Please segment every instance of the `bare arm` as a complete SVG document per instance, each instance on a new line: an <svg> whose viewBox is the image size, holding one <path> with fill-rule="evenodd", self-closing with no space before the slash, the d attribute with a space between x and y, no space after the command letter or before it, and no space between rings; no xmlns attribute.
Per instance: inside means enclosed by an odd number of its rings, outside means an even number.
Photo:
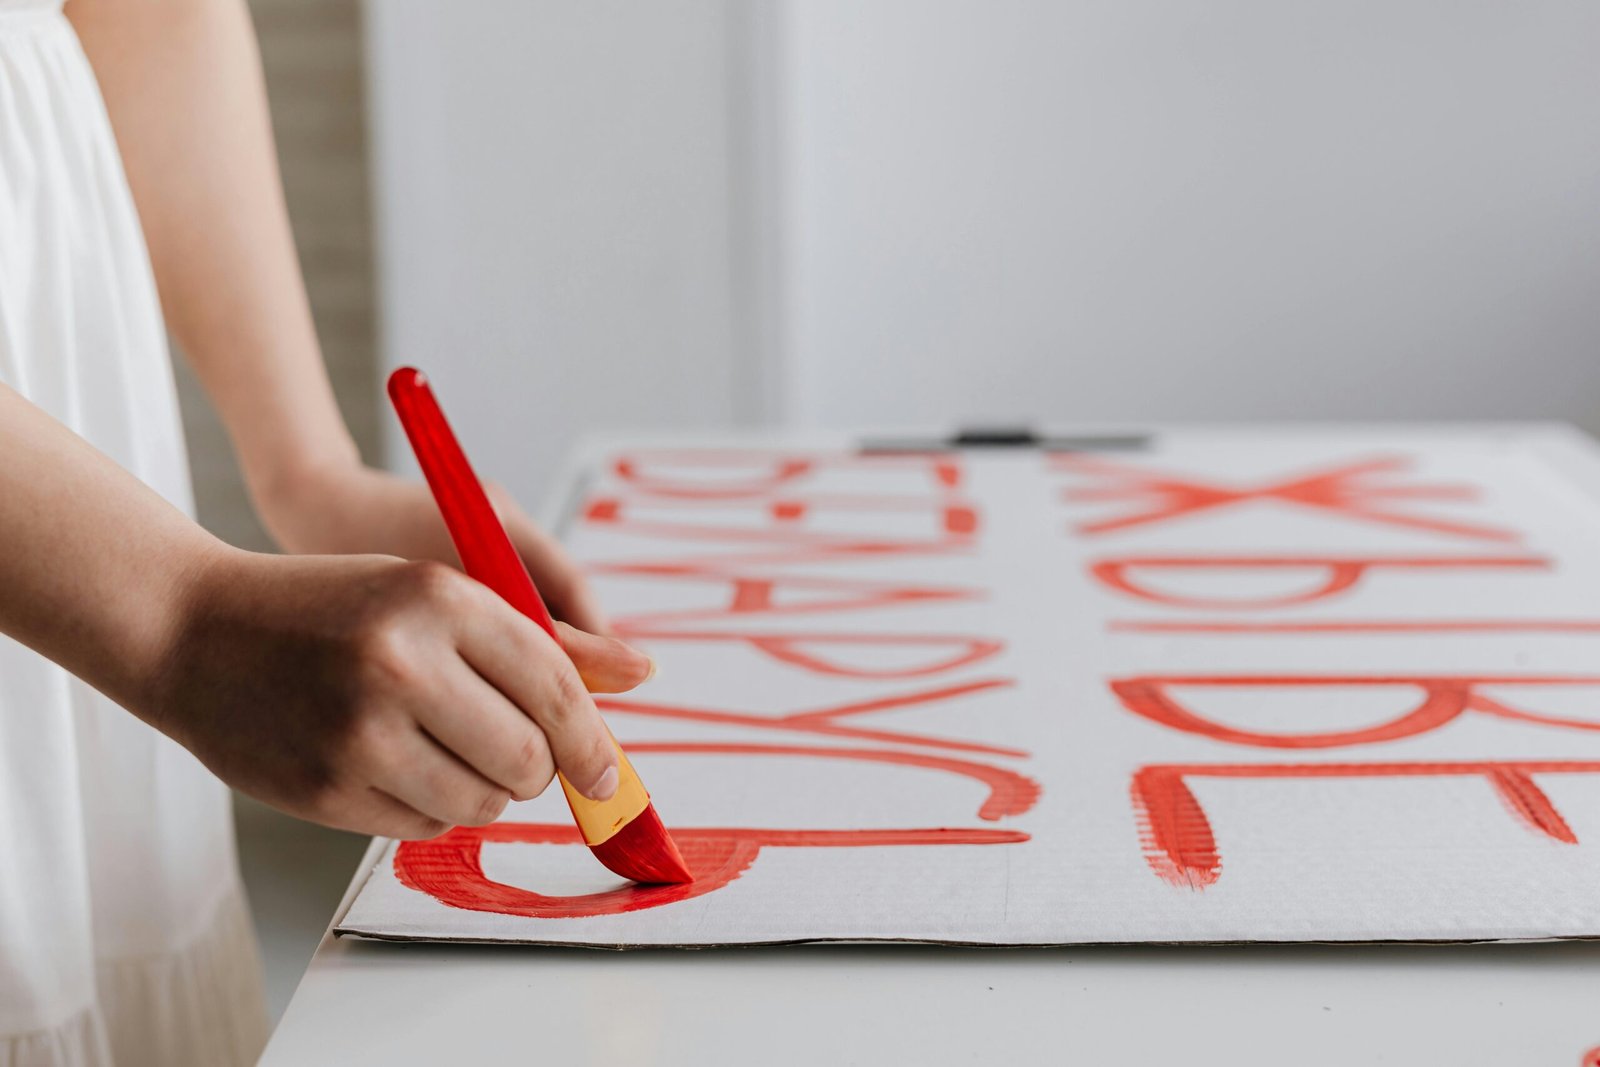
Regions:
<svg viewBox="0 0 1600 1067"><path fill-rule="evenodd" d="M291 237L272 142L259 62L248 12L242 0L72 0L66 7L101 84L148 245L167 322L230 431L252 494L269 523L287 509L283 502L319 468L351 466L360 458L340 415L323 365Z"/></svg>
<svg viewBox="0 0 1600 1067"><path fill-rule="evenodd" d="M86 680L126 707L148 704L148 690L181 629L187 603L202 573L228 550L153 491L6 386L0 385L0 521L6 548L0 555L0 629Z"/></svg>
<svg viewBox="0 0 1600 1067"><path fill-rule="evenodd" d="M244 552L222 544L105 456L7 387L0 389L0 630L60 664L189 748L225 781L289 812L336 826L395 836L431 836L453 823L483 823L497 816L510 798L540 793L558 765L584 790L606 797L615 787L613 745L585 688L611 692L636 686L648 673L648 660L615 640L562 628L563 649L488 589L447 566L372 555L286 557Z"/></svg>
<svg viewBox="0 0 1600 1067"><path fill-rule="evenodd" d="M73 0L66 6L100 81L140 214L168 323L230 431L256 510L281 547L294 552L384 552L406 557L455 560L444 529L423 489L364 467L336 406L320 353L283 201L254 34L244 0ZM502 494L495 494L508 530L556 613L581 628L604 633L606 621L562 548Z"/></svg>

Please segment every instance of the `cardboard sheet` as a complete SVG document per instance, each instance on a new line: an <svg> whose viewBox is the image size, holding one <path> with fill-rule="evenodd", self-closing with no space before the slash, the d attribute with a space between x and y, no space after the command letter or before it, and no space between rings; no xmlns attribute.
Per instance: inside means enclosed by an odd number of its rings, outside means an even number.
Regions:
<svg viewBox="0 0 1600 1067"><path fill-rule="evenodd" d="M600 702L699 877L691 887L629 887L601 868L579 843L557 791L509 810L500 824L386 847L336 930L369 937L632 946L883 939L1005 945L1118 942L1524 939L1600 936L1600 461L1588 440L1557 427L1480 429L1188 430L1158 434L1145 451L1060 453L1002 449L914 455L859 455L844 438L763 444L610 444L579 457L566 533L625 634L657 657L663 670L646 688Z"/></svg>

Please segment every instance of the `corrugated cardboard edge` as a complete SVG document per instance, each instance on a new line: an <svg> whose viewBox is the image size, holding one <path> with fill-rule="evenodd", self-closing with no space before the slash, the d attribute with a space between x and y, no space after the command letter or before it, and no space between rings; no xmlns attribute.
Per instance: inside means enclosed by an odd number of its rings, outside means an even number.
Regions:
<svg viewBox="0 0 1600 1067"><path fill-rule="evenodd" d="M350 909L377 869L378 864L392 843L391 839L376 836L371 839L346 891L330 922L327 932L335 937L345 936L342 924Z"/></svg>
<svg viewBox="0 0 1600 1067"><path fill-rule="evenodd" d="M932 938L900 938L820 937L728 942L662 943L622 943L524 938L447 937L434 935L405 935L374 932L340 926L333 930L335 937L371 942L461 944L580 949L617 952L656 950L683 951L687 950L759 948L813 945L911 945L937 947L1012 949L1049 949L1144 946L1176 947L1281 946L1362 946L1519 945L1600 941L1600 934L1524 938L1354 939L1269 939L1247 940L1206 939L1186 940L1068 941L1053 942L952 940Z"/></svg>

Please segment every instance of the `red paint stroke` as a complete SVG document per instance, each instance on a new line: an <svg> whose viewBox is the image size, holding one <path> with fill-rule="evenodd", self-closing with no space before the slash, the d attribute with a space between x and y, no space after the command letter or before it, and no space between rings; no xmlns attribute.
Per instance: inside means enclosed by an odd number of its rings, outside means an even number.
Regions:
<svg viewBox="0 0 1600 1067"><path fill-rule="evenodd" d="M969 557L975 554L979 539L965 534L928 540L898 541L846 538L825 544L778 544L745 552L736 551L728 546L719 546L709 555L695 555L673 558L654 558L642 564L660 572L674 570L725 574L756 568L823 565L827 564L874 563L883 558L905 556L930 557ZM601 562L584 563L585 569L634 566L640 561Z"/></svg>
<svg viewBox="0 0 1600 1067"><path fill-rule="evenodd" d="M1359 557L1337 556L1128 556L1098 560L1089 567L1090 574L1105 586L1127 595L1168 606L1222 610L1263 610L1303 604L1331 597L1350 589L1376 568L1407 570L1509 568L1550 568L1549 560L1530 556L1488 557ZM1135 570L1206 570L1211 571L1300 569L1316 568L1326 572L1321 584L1310 589L1276 596L1233 598L1197 597L1166 593L1135 581L1129 572Z"/></svg>
<svg viewBox="0 0 1600 1067"><path fill-rule="evenodd" d="M1583 730L1600 730L1600 722L1564 718L1518 709L1479 693L1477 687L1492 685L1539 686L1600 686L1600 676L1169 676L1148 675L1110 681L1108 685L1126 709L1162 725L1224 742L1270 748L1309 749L1385 742L1425 733L1448 723L1468 710L1511 720ZM1168 690L1175 686L1226 688L1302 688L1360 686L1402 686L1419 688L1425 696L1419 705L1394 720L1354 730L1301 734L1272 734L1240 729L1212 721L1184 707Z"/></svg>
<svg viewBox="0 0 1600 1067"><path fill-rule="evenodd" d="M1468 761L1334 764L1194 764L1145 766L1134 774L1131 786L1132 803L1139 821L1141 842L1148 862L1157 875L1172 885L1198 890L1215 883L1221 875L1223 864L1211 825L1185 780L1197 777L1241 779L1391 778L1404 777L1481 776L1491 785L1506 808L1531 831L1563 844L1577 844L1577 837L1546 794L1532 781L1535 774L1600 773L1600 761Z"/></svg>
<svg viewBox="0 0 1600 1067"><path fill-rule="evenodd" d="M1445 535L1492 541L1516 541L1520 534L1501 528L1402 512L1380 506L1378 501L1433 499L1469 501L1477 499L1477 490L1466 486L1414 485L1410 486L1372 485L1364 479L1403 470L1411 464L1403 457L1387 457L1347 464L1262 485L1242 488L1203 481L1187 476L1163 474L1105 458L1078 454L1062 457L1057 464L1073 471L1111 479L1106 485L1068 490L1065 497L1072 501L1128 500L1136 504L1135 509L1113 518L1080 523L1076 528L1080 534L1097 535L1153 524L1247 502L1270 502L1305 508L1354 520Z"/></svg>
<svg viewBox="0 0 1600 1067"><path fill-rule="evenodd" d="M1011 770L969 760L884 749L862 749L760 744L692 742L640 742L628 743L628 753L645 753L801 757L825 760L835 759L905 766L941 771L970 779L988 787L989 793L976 812L979 818L989 821L1025 813L1037 802L1041 789L1036 781Z"/></svg>
<svg viewBox="0 0 1600 1067"><path fill-rule="evenodd" d="M623 619L612 624L617 637L647 641L743 642L778 661L821 675L877 680L920 677L952 671L987 659L1005 648L1002 641L962 635L900 634L784 633L759 634L659 628ZM864 667L843 663L806 650L807 646L832 645L854 648L897 647L956 648L951 654L907 667Z"/></svg>
<svg viewBox="0 0 1600 1067"><path fill-rule="evenodd" d="M764 847L866 847L1018 844L1029 840L1028 834L1012 831L943 828L892 830L774 830L735 828L675 828L672 834L695 878L691 883L670 885L623 884L611 890L581 895L548 895L490 880L482 869L481 850L484 843L582 846L582 836L575 826L503 822L484 827L457 827L432 840L400 842L395 852L394 873L402 884L457 909L536 918L578 918L621 914L688 900L721 889L743 874Z"/></svg>
<svg viewBox="0 0 1600 1067"><path fill-rule="evenodd" d="M953 504L948 494L932 496L926 494L857 492L812 492L792 495L775 494L747 500L729 500L721 498L696 498L661 500L629 495L592 497L593 501L608 501L620 507L625 503L642 512L660 509L675 513L696 509L706 509L725 514L738 508L752 515L763 515L776 519L796 519L828 512L913 513L942 511Z"/></svg>
<svg viewBox="0 0 1600 1067"><path fill-rule="evenodd" d="M745 712L733 712L642 702L627 698L596 696L596 706L602 710L680 721L700 722L768 730L779 730L894 744L900 744L1025 759L1030 754L1024 750L982 743L842 724L838 720L846 717L905 708L1010 686L1015 683L1010 679L985 679L916 692L777 716Z"/></svg>
<svg viewBox="0 0 1600 1067"><path fill-rule="evenodd" d="M845 453L780 453L750 449L665 449L629 453L616 458L611 466L616 476L638 492L669 498L692 500L723 500L768 494L826 468L907 469L912 472L925 471L939 487L953 489L962 481L962 469L958 456L927 454L865 455ZM677 481L645 474L645 468L651 464L701 472L755 467L754 471L716 485L702 480Z"/></svg>
<svg viewBox="0 0 1600 1067"><path fill-rule="evenodd" d="M619 520L621 509L621 498L593 498L585 502L583 510L583 520L593 524L612 523Z"/></svg>
<svg viewBox="0 0 1600 1067"><path fill-rule="evenodd" d="M775 526L792 525L813 517L835 512L855 514L925 514L947 533L969 532L976 526L976 510L970 503L951 498L906 495L834 493L770 498L732 502L714 499L680 500L665 502L620 496L592 496L584 502L584 517L591 523L609 523L623 521L651 521L652 512L664 509L670 516L697 508L709 509L724 517L736 508L744 510L749 516Z"/></svg>
<svg viewBox="0 0 1600 1067"><path fill-rule="evenodd" d="M1551 620L1547 619L1481 620L1348 620L1248 622L1221 620L1172 621L1166 620L1111 620L1107 629L1116 632L1218 634L1392 634L1419 633L1555 633L1578 634L1600 633L1600 620Z"/></svg>
<svg viewBox="0 0 1600 1067"><path fill-rule="evenodd" d="M1600 1067L1600 1045L1588 1050L1581 1058L1579 1067Z"/></svg>
<svg viewBox="0 0 1600 1067"><path fill-rule="evenodd" d="M664 497L709 500L722 500L769 493L788 483L812 474L816 467L816 459L808 457L778 456L760 456L757 461L767 468L740 480L712 486L701 482L672 482L643 475L641 459L635 456L621 456L613 464L614 474L640 492ZM730 451L704 453L691 467L737 467L749 462L750 454Z"/></svg>
<svg viewBox="0 0 1600 1067"><path fill-rule="evenodd" d="M983 588L916 585L808 575L759 575L743 573L711 563L686 564L680 563L632 562L594 564L586 569L592 574L707 583L727 587L727 601L722 605L692 609L652 612L621 617L613 621L618 629L657 628L666 623L695 622L757 615L778 616L848 612L935 602L983 600L988 593ZM784 603L777 596L784 591L822 594L816 598Z"/></svg>
<svg viewBox="0 0 1600 1067"><path fill-rule="evenodd" d="M758 502L758 515L767 525L727 525L663 520L634 515L638 501L618 497L597 495L584 501L582 519L589 524L609 526L621 532L655 538L768 543L776 543L836 551L885 551L881 545L921 544L839 532L810 531L798 525L811 511L794 501ZM978 529L979 517L976 508L968 502L930 502L926 508L932 530L944 536L938 545L969 537ZM862 511L893 510L862 507Z"/></svg>

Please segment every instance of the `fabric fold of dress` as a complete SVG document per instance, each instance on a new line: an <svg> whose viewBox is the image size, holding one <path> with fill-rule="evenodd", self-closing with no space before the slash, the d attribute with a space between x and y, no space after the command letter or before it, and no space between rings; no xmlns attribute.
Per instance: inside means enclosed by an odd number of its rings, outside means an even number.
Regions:
<svg viewBox="0 0 1600 1067"><path fill-rule="evenodd" d="M223 1067L254 1062L267 1035L257 951L237 869L228 791L192 755L66 672L7 638L0 637L0 982L0 1067ZM156 290L134 206L94 74L58 2L0 0L0 378L191 515L193 510L179 414Z"/></svg>

